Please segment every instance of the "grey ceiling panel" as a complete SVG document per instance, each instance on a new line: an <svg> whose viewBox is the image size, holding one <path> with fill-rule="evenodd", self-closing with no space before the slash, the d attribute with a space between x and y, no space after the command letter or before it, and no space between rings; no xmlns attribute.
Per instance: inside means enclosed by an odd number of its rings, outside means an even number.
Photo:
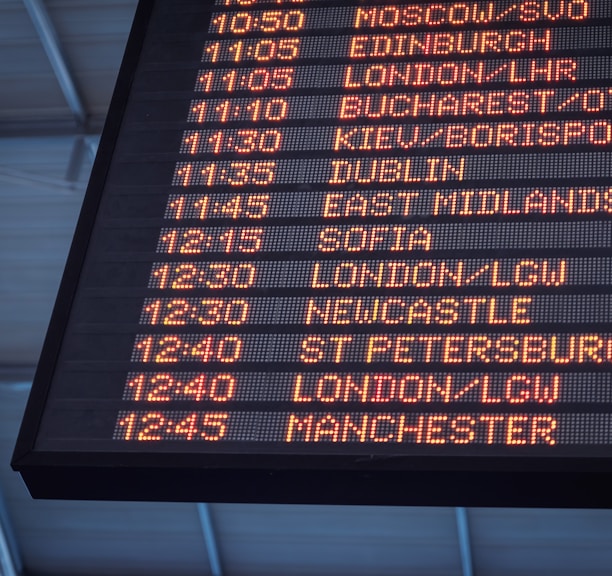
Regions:
<svg viewBox="0 0 612 576"><path fill-rule="evenodd" d="M36 35L35 31L30 22L26 11L24 10L22 0L0 0L0 45L6 46L12 44L18 45L18 44L31 41L35 39Z"/></svg>
<svg viewBox="0 0 612 576"><path fill-rule="evenodd" d="M133 576L165 576L172 574L191 576L204 576L208 575L206 553L202 543L195 506L174 504L78 503L37 502L30 514L22 512L15 531L19 534L25 532L28 543L23 549L24 564L35 574L48 574L84 576L90 575L121 574Z"/></svg>
<svg viewBox="0 0 612 576"><path fill-rule="evenodd" d="M15 171L21 172L24 178L24 183L31 183L27 178L31 178L31 182L46 184L48 180L56 180L53 187L64 192L70 192L69 183L64 182L62 188L57 180L61 180L65 174L74 142L74 137L64 136L65 137L9 138L0 138L0 181L4 179L3 174L11 174ZM3 186L2 196L15 196L22 197L24 192ZM43 188L31 190L28 194L48 195L47 185ZM83 191L87 181L88 171L84 170L79 189ZM39 175L40 179L36 179L35 175Z"/></svg>
<svg viewBox="0 0 612 576"><path fill-rule="evenodd" d="M121 58L138 0L110 0L106 2L94 1L86 2L80 1L52 0L45 3L59 35L65 45L77 41L90 41L93 36L105 41L112 47L113 53L118 52Z"/></svg>
<svg viewBox="0 0 612 576"><path fill-rule="evenodd" d="M77 183L73 190L63 178L69 160L73 138L0 139L0 271L0 324L11 326L11 330L0 330L0 364L32 364L36 362L48 322L81 204L85 182ZM89 165L83 172L88 173Z"/></svg>
<svg viewBox="0 0 612 576"><path fill-rule="evenodd" d="M0 94L0 135L4 132L2 124L6 121L14 122L15 117L28 118L31 123L52 117L65 118L68 110L59 87L53 75L49 73L35 76L30 75L26 78L21 78L15 74L0 74L0 82L4 87Z"/></svg>
<svg viewBox="0 0 612 576"><path fill-rule="evenodd" d="M45 55L39 40L34 37L30 39L19 41L8 41L0 42L0 69L3 75L7 78L12 74L17 84L17 80L20 86L13 86L13 88L19 88L26 92L27 86L22 83L27 80L32 80L35 82L41 78L49 75L49 67L48 63L44 57ZM36 96L41 101L45 101L47 94L41 94L40 90L34 90L32 96ZM5 92L4 97L8 100L10 94Z"/></svg>
<svg viewBox="0 0 612 576"><path fill-rule="evenodd" d="M475 553L475 564L478 568L477 574L489 576L532 576L553 574L557 576L609 576L612 572L612 512L600 510L558 510L484 509L470 511L471 530Z"/></svg>
<svg viewBox="0 0 612 576"><path fill-rule="evenodd" d="M453 509L313 506L262 506L214 505L213 514L220 542L221 557L229 575L236 576L314 576L362 576L379 575L458 576L460 572L460 559Z"/></svg>

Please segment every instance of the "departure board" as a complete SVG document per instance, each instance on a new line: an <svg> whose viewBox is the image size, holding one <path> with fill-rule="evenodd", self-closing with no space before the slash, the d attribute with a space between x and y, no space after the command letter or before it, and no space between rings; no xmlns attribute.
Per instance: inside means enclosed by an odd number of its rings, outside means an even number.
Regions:
<svg viewBox="0 0 612 576"><path fill-rule="evenodd" d="M14 458L33 495L41 497L386 504L612 506L608 488L612 474L612 3L607 0L336 1L318 0L154 0L140 5Z"/></svg>

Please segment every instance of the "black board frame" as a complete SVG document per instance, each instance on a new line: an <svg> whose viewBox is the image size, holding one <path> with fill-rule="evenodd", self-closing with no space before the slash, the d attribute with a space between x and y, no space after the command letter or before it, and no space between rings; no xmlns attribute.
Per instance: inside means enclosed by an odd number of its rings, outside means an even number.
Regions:
<svg viewBox="0 0 612 576"><path fill-rule="evenodd" d="M95 500L273 503L368 505L485 506L580 508L612 508L612 458L572 457L487 456L479 457L402 457L334 455L210 454L175 453L51 452L35 449L35 443L57 359L107 174L145 35L155 0L140 0L82 210L11 464L21 474L33 498Z"/></svg>

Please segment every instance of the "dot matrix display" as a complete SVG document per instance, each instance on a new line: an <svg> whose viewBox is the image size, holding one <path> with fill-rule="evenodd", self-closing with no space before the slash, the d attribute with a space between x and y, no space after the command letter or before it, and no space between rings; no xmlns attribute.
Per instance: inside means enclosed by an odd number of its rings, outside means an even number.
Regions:
<svg viewBox="0 0 612 576"><path fill-rule="evenodd" d="M140 7L105 136L14 460L33 492L56 497L64 489L43 487L38 475L52 461L56 470L86 469L67 489L68 496L134 498L138 483L150 499L420 503L394 489L411 469L427 503L507 503L478 494L486 483L478 471L544 475L553 470L610 474L612 362L611 312L612 110L612 5L604 0L430 2L367 0L352 3L328 0L156 0ZM472 483L471 497L433 496L425 484L463 475ZM201 487L211 476L231 484L232 470L249 475L255 488ZM540 501L517 483L517 503L566 505L553 490ZM142 475L154 470L164 479L182 479L188 488L176 495ZM374 481L375 495L338 496L349 479L358 487ZM335 487L328 495L307 486L314 477ZM94 479L97 473L125 487L103 489Z"/></svg>

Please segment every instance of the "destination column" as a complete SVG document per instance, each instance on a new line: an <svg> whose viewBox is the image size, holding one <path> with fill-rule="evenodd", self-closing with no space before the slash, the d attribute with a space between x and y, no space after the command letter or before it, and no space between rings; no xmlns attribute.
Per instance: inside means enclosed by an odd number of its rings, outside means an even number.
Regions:
<svg viewBox="0 0 612 576"><path fill-rule="evenodd" d="M345 329L345 333L309 335L303 338L298 358L310 371L296 376L293 397L296 407L342 408L343 412L292 413L287 421L287 442L404 442L422 444L504 444L510 446L558 444L559 419L551 410L576 395L563 387L575 378L565 373L583 364L609 361L594 350L607 342L590 334L575 338L560 309L552 312L553 293L566 293L576 260L559 259L556 247L522 248L528 228L506 226L511 237L501 253L489 245L463 252L449 250L442 222L454 222L458 240L473 222L490 231L505 222L569 221L557 215L592 211L574 198L607 194L606 189L575 188L562 180L556 189L530 185L528 179L503 182L497 169L491 172L477 166L493 152L520 155L549 149L590 151L611 144L610 122L593 116L563 118L575 102L606 94L606 89L576 91L568 88L581 77L580 60L554 52L560 38L588 19L589 2L578 2L556 15L545 9L510 6L494 14L493 2L466 4L357 7L343 78L347 95L339 96L338 126L329 146L335 156L329 161L330 191L321 206L321 215L331 223L320 230L318 249L321 256L333 254L359 260L314 262L310 288L330 297L309 298L304 323ZM475 19L506 20L516 8L515 24L498 30L473 30ZM478 412L460 416L448 410L467 402ZM489 370L467 376L456 370L485 367ZM400 331L392 334L376 334L375 325ZM576 166L573 178L593 176ZM422 224L408 227L398 223L408 218ZM376 288L386 296L361 297ZM525 28L526 22L547 24L539 29ZM561 332L529 334L545 327ZM380 412L381 408L401 408L402 412ZM564 22L556 28L548 24L558 18ZM571 353L578 341L584 353ZM440 256L462 255L450 262ZM474 285L486 287L472 296ZM599 103L590 112L602 112ZM484 259L490 253L503 257ZM362 408L378 410L363 414Z"/></svg>

